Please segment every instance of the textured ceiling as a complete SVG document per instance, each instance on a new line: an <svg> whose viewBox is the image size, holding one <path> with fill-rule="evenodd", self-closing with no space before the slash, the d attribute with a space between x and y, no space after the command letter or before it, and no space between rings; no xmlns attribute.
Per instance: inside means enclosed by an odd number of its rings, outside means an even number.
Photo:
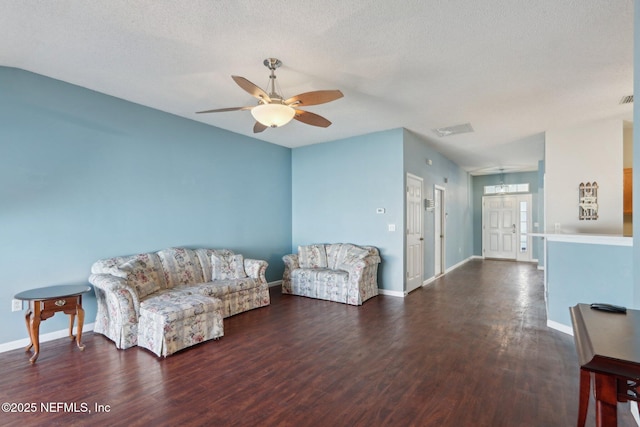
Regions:
<svg viewBox="0 0 640 427"><path fill-rule="evenodd" d="M0 0L0 65L21 68L201 122L288 147L319 143L403 126L473 174L499 170L534 170L543 155L541 132L603 118L632 119L632 105L618 105L620 98L633 93L633 0L402 0L398 1L332 0L202 0L198 1L82 0ZM270 56L281 59L284 65L277 71L278 81L285 97L312 90L339 89L346 95L337 101L307 108L334 122L328 129L310 126L295 121L284 127L253 135L253 118L248 110L196 116L196 110L253 105L256 101L233 82L230 75L239 75L266 89L269 78L262 61ZM475 132L438 138L431 129L469 123Z"/></svg>

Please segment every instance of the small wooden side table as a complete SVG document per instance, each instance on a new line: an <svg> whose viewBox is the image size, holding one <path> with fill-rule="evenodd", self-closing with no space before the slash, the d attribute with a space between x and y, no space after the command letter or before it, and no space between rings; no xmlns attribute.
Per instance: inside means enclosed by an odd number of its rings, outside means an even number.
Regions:
<svg viewBox="0 0 640 427"><path fill-rule="evenodd" d="M81 342L82 331L84 320L84 311L82 307L82 294L90 291L91 287L87 285L57 285L53 286L34 289L21 292L14 296L15 299L21 300L29 302L29 308L25 317L26 324L30 339L30 344L26 347L25 351L29 351L33 346L34 352L30 360L31 365L35 363L39 355L39 332L40 322L51 317L57 312L61 311L70 316L69 333L70 338L74 340L73 329L76 315L78 320L76 341L78 349L83 350L84 346Z"/></svg>
<svg viewBox="0 0 640 427"><path fill-rule="evenodd" d="M575 344L580 366L579 408L577 426L584 427L586 419L591 388L591 376L595 380L594 395L596 403L596 426L601 427L617 426L617 402L640 401L640 310L627 309L627 314L617 314L594 310L587 304L579 304L570 308Z"/></svg>

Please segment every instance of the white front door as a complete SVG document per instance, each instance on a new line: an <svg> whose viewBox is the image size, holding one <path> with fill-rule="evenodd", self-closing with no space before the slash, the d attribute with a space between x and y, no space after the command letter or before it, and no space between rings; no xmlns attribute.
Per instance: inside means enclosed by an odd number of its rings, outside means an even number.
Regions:
<svg viewBox="0 0 640 427"><path fill-rule="evenodd" d="M444 221L445 217L444 192L445 191L443 187L435 186L434 191L434 239L435 243L434 252L434 277L437 277L444 273L444 251L445 235L444 237L445 223Z"/></svg>
<svg viewBox="0 0 640 427"><path fill-rule="evenodd" d="M422 185L423 187L423 179L407 173L406 196L406 210L407 214L406 223L406 252L407 256L406 267L406 291L407 293L418 288L422 285L423 277L423 265L424 261L423 252L423 244L424 240L423 233Z"/></svg>
<svg viewBox="0 0 640 427"><path fill-rule="evenodd" d="M484 257L488 258L511 259L515 260L517 255L517 247L518 205L516 196L485 196L483 199L483 249Z"/></svg>

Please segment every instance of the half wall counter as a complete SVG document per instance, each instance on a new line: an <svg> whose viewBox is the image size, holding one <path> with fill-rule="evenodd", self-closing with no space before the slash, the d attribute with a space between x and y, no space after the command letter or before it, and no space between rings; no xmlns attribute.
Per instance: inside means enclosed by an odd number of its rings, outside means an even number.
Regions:
<svg viewBox="0 0 640 427"><path fill-rule="evenodd" d="M572 330L569 308L579 303L604 302L633 308L634 295L633 284L633 238L620 236L576 234L549 234L537 233L530 236L544 240L544 262L545 268L544 285L547 314L547 326L571 334Z"/></svg>

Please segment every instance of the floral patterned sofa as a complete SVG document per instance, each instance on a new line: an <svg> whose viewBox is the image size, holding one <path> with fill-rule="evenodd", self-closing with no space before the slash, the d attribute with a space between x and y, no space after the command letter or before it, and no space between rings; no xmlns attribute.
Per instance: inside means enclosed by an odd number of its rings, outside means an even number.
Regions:
<svg viewBox="0 0 640 427"><path fill-rule="evenodd" d="M370 246L359 246L340 243L336 244L315 244L298 247L298 254L285 255L283 259L285 266L283 278L282 293L303 296L355 305L362 305L364 301L378 295L377 274L378 265L381 261L378 248Z"/></svg>
<svg viewBox="0 0 640 427"><path fill-rule="evenodd" d="M266 261L247 259L229 250L169 248L153 253L148 253L98 260L92 266L89 282L94 285L97 302L97 312L94 331L104 335L113 340L117 348L124 349L138 345L148 349L160 356L165 356L200 342L221 337L223 333L222 319L239 313L271 304L265 272L268 265Z"/></svg>

